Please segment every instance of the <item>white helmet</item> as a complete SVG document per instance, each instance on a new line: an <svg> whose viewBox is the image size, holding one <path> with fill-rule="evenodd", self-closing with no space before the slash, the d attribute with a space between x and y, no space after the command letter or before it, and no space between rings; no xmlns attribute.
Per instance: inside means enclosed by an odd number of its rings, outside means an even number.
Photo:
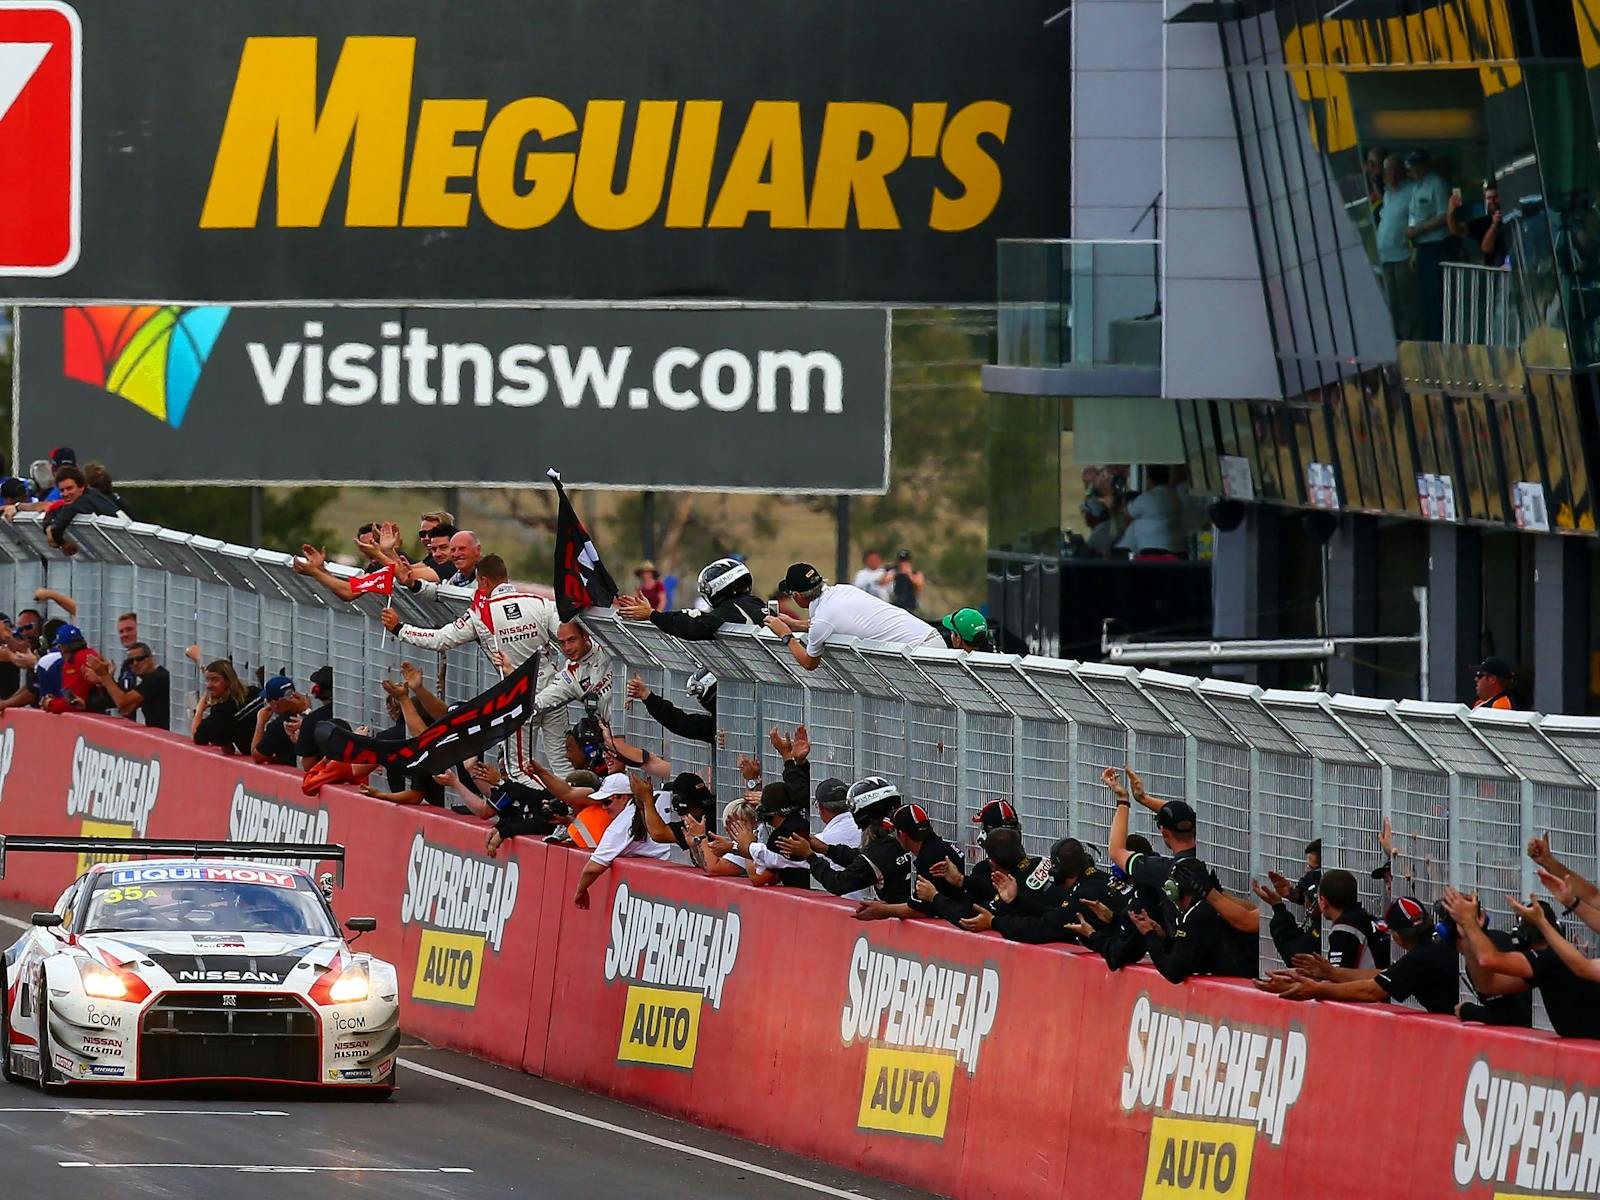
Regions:
<svg viewBox="0 0 1600 1200"><path fill-rule="evenodd" d="M698 577L698 592L711 604L716 605L731 597L751 592L753 580L747 565L732 557L719 559L704 568Z"/></svg>
<svg viewBox="0 0 1600 1200"><path fill-rule="evenodd" d="M717 686L717 680L715 674L708 668L702 666L693 673L687 680L686 689L690 695L704 703L714 697Z"/></svg>

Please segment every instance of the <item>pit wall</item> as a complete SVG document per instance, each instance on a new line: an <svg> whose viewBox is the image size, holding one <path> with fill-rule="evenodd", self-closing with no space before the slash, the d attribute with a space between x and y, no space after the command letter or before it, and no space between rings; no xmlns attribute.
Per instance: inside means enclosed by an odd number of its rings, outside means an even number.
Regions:
<svg viewBox="0 0 1600 1200"><path fill-rule="evenodd" d="M336 787L308 799L295 772L261 767L112 719L20 712L0 724L0 833L331 841L347 847L346 884L334 899L339 916L376 915L380 926L359 945L398 964L404 1027L428 1041L772 1146L954 1197L1189 1197L1600 1197L1600 1045L1494 1030L1379 1006L1287 1003L1235 983L1203 980L1172 986L1147 967L1109 973L1097 957L1063 948L1021 946L924 921L857 924L842 901L721 881L653 863L625 863L602 878L584 911L571 903L584 856L525 838L487 859L480 825L439 812L397 807ZM0 895L48 907L76 874L74 856L19 854L8 860Z"/></svg>

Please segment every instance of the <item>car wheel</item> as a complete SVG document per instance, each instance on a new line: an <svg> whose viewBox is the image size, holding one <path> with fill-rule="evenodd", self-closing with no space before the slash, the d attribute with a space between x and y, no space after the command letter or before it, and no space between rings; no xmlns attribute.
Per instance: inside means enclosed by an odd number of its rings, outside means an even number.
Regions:
<svg viewBox="0 0 1600 1200"><path fill-rule="evenodd" d="M48 1018L46 1005L39 1005L39 1083L41 1088L54 1091L65 1086L65 1081L59 1080L56 1075L48 1029Z"/></svg>
<svg viewBox="0 0 1600 1200"><path fill-rule="evenodd" d="M0 1009L0 1076L10 1083L22 1083L24 1079L12 1069L10 1055L9 1014L4 1009ZM3 1003L6 993L4 986L3 972L0 972L0 1003Z"/></svg>

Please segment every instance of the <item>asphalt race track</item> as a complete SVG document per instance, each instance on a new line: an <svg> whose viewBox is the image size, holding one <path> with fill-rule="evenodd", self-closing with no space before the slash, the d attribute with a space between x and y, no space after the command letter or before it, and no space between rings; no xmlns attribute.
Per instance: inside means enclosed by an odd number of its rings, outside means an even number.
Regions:
<svg viewBox="0 0 1600 1200"><path fill-rule="evenodd" d="M526 1197L553 1200L584 1198L803 1200L808 1197L856 1197L907 1200L924 1194L814 1163L411 1041L403 1051L399 1090L392 1102L365 1102L281 1089L249 1092L128 1088L43 1095L34 1087L0 1083L0 1195L24 1197L125 1200L136 1197L208 1200L293 1200L314 1195L412 1200ZM7 944L22 931L29 908L0 903L0 938Z"/></svg>

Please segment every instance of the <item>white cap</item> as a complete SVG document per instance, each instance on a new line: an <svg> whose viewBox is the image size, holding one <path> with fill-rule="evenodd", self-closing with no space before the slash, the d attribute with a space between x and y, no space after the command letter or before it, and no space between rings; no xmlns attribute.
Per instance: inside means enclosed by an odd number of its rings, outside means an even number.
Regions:
<svg viewBox="0 0 1600 1200"><path fill-rule="evenodd" d="M627 775L623 773L614 773L605 777L599 789L592 793L591 799L597 801L606 801L620 795L632 795L631 783Z"/></svg>

